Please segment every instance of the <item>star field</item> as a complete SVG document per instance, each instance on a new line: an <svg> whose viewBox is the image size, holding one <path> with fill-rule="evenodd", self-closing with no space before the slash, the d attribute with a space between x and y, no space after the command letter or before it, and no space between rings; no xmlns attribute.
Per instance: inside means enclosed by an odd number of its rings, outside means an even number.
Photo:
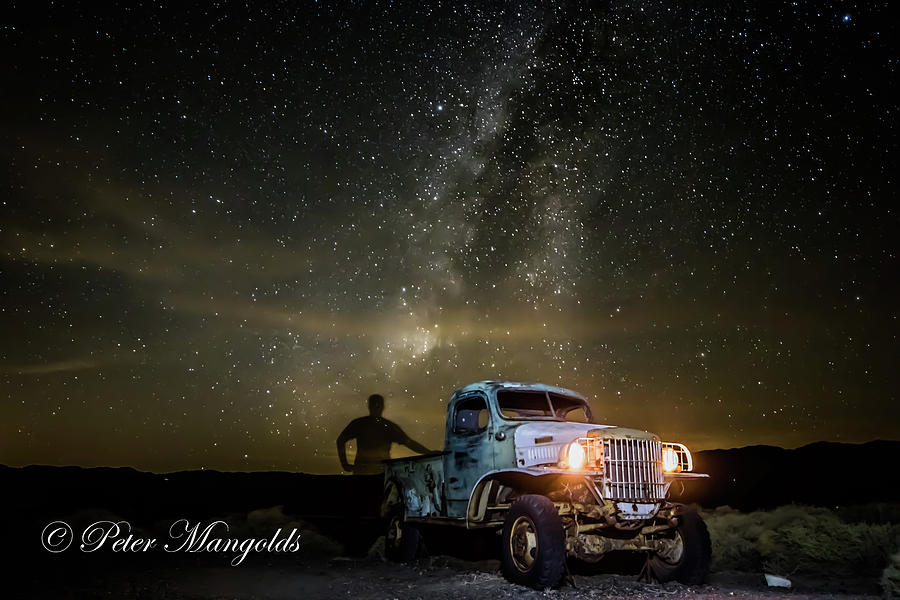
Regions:
<svg viewBox="0 0 900 600"><path fill-rule="evenodd" d="M896 31L886 3L689 4L613 2L557 4L340 2L184 5L32 3L8 6L2 22L4 193L0 205L0 462L130 466L158 471L193 468L337 471L334 439L374 392L387 397L385 414L428 447L442 446L445 403L453 389L472 381L499 378L559 384L583 392L601 422L646 429L697 448L897 438L900 419L894 373L898 356Z"/></svg>

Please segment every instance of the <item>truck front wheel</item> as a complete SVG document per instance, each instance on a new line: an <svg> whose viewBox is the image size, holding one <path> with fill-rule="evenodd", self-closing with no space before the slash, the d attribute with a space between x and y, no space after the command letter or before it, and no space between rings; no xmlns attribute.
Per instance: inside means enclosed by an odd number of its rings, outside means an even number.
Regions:
<svg viewBox="0 0 900 600"><path fill-rule="evenodd" d="M506 516L503 531L502 565L504 576L512 582L540 589L557 586L561 581L565 568L565 534L556 506L546 497L539 495L524 495L517 499L511 506Z"/></svg>
<svg viewBox="0 0 900 600"><path fill-rule="evenodd" d="M706 524L696 511L691 509L684 512L678 517L679 522L673 538L665 541L661 548L651 557L649 566L657 580L664 582L675 580L687 585L697 585L702 584L708 574L711 557L711 543Z"/></svg>

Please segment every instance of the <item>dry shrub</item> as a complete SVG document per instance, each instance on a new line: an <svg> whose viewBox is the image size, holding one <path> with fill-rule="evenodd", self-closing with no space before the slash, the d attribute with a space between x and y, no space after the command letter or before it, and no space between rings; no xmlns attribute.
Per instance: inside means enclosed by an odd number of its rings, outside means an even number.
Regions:
<svg viewBox="0 0 900 600"><path fill-rule="evenodd" d="M385 536L379 536L368 550L367 554L367 558L374 560L386 561L385 548Z"/></svg>
<svg viewBox="0 0 900 600"><path fill-rule="evenodd" d="M702 515L708 526L713 549L712 570L759 571L761 564L761 556L756 544L765 529L759 520L751 518L751 514L745 514L727 507L721 507L713 511L707 511Z"/></svg>
<svg viewBox="0 0 900 600"><path fill-rule="evenodd" d="M857 505L835 507L836 514L844 521L854 523L866 522L867 523L900 523L900 503L876 502Z"/></svg>
<svg viewBox="0 0 900 600"><path fill-rule="evenodd" d="M708 525L713 546L713 570L769 571L778 574L786 574L798 571L809 574L849 571L878 571L887 563L890 553L897 549L900 525L888 523L874 524L844 522L833 511L826 508L789 505L770 511L743 513L724 507L703 513Z"/></svg>
<svg viewBox="0 0 900 600"><path fill-rule="evenodd" d="M885 598L900 598L900 551L891 556L890 562L884 570L882 574L881 583Z"/></svg>
<svg viewBox="0 0 900 600"><path fill-rule="evenodd" d="M293 529L298 529L300 544L300 550L293 554L300 557L311 558L333 557L343 554L343 547L337 542L317 532L313 526L301 520L284 514L282 505L269 508L253 510L244 517L237 516L227 519L230 528L228 535L232 537L264 539L270 539L280 527L281 531L279 539L286 538Z"/></svg>

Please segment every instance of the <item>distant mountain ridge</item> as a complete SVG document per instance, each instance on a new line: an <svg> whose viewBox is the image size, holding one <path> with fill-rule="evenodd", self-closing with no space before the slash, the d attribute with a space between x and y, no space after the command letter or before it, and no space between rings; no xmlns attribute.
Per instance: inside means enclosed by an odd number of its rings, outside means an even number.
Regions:
<svg viewBox="0 0 900 600"><path fill-rule="evenodd" d="M816 442L794 449L762 445L720 450L699 451L694 454L694 471L709 474L710 479L688 483L680 499L710 507L725 505L742 510L765 509L792 503L835 507L876 502L900 502L900 441L877 440L859 444L836 442Z"/></svg>

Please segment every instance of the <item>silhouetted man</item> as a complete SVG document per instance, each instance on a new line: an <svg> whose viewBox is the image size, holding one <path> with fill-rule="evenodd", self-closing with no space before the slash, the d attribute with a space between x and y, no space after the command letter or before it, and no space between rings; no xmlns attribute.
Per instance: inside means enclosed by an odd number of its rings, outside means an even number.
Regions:
<svg viewBox="0 0 900 600"><path fill-rule="evenodd" d="M343 470L359 474L373 474L382 472L381 461L390 458L391 443L403 445L416 452L427 454L430 450L407 436L399 426L389 420L381 417L384 407L384 398L378 394L373 394L368 399L369 416L357 418L350 422L337 439L338 454ZM346 443L355 438L357 450L355 464L351 465L346 458Z"/></svg>

